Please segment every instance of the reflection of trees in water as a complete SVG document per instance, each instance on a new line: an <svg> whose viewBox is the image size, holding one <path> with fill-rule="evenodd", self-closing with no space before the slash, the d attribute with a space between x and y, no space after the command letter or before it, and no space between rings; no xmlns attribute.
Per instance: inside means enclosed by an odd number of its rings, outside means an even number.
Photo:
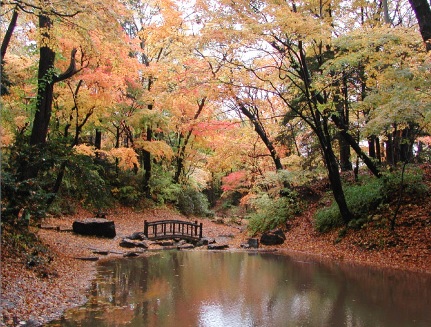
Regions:
<svg viewBox="0 0 431 327"><path fill-rule="evenodd" d="M412 274L401 272L394 272L340 264L308 261L294 256L233 253L225 253L202 252L166 252L145 258L124 259L103 263L100 269L100 277L95 281L87 311L76 311L73 320L83 325L97 326L100 321L97 317L101 316L105 321L101 326L117 326L128 321L130 326L199 326L199 317L206 314L219 319L227 326L226 319L232 319L234 327L238 325L237 321L242 321L245 326L294 326L298 325L317 326L405 326L413 320L431 319L430 314L424 308L431 308L431 278Z"/></svg>

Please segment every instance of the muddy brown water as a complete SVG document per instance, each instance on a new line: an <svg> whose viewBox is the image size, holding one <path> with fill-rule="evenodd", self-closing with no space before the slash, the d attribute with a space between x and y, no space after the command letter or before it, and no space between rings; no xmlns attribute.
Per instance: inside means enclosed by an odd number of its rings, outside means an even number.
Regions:
<svg viewBox="0 0 431 327"><path fill-rule="evenodd" d="M91 289L88 302L83 306L69 310L60 320L52 322L48 326L100 326L201 327L304 326L392 327L431 326L431 275L373 268L343 263L317 261L304 256L269 253L190 251L169 251L146 257L120 259L101 263Z"/></svg>

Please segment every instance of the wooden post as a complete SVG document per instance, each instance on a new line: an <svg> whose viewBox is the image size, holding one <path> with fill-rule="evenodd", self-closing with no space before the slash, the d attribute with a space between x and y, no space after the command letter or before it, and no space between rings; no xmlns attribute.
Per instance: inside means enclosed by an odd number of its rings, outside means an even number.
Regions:
<svg viewBox="0 0 431 327"><path fill-rule="evenodd" d="M200 240L202 238L203 230L203 223L200 223L200 227L199 236Z"/></svg>
<svg viewBox="0 0 431 327"><path fill-rule="evenodd" d="M148 224L147 220L144 220L144 234L148 239Z"/></svg>

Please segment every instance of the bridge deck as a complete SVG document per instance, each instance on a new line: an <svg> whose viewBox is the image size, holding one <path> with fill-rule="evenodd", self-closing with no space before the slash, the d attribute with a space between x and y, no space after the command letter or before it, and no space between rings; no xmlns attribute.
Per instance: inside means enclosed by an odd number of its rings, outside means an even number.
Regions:
<svg viewBox="0 0 431 327"><path fill-rule="evenodd" d="M151 240L169 239L174 238L179 238L188 240L193 241L199 241L202 237L202 223L185 221L177 220L162 220L150 222L146 220L144 222L144 233L147 238Z"/></svg>

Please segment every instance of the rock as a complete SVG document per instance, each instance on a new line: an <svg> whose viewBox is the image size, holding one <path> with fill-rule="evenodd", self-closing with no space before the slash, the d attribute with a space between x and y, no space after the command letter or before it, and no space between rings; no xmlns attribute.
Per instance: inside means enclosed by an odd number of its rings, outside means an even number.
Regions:
<svg viewBox="0 0 431 327"><path fill-rule="evenodd" d="M220 250L225 249L229 247L229 245L225 244L209 244L208 246L208 250Z"/></svg>
<svg viewBox="0 0 431 327"><path fill-rule="evenodd" d="M40 229L53 230L58 230L61 229L57 226L48 225L38 224L38 226Z"/></svg>
<svg viewBox="0 0 431 327"><path fill-rule="evenodd" d="M161 240L159 241L155 241L154 243L161 246L173 246L174 244L173 240Z"/></svg>
<svg viewBox="0 0 431 327"><path fill-rule="evenodd" d="M254 249L258 249L259 247L259 240L255 238L250 238L247 243L244 243L239 246L242 248L249 249L253 248Z"/></svg>
<svg viewBox="0 0 431 327"><path fill-rule="evenodd" d="M189 243L184 243L186 244L179 245L176 247L180 250L189 249L193 249L194 247L194 245Z"/></svg>
<svg viewBox="0 0 431 327"><path fill-rule="evenodd" d="M95 254L104 255L108 255L109 253L109 251L99 250L94 250L93 253Z"/></svg>
<svg viewBox="0 0 431 327"><path fill-rule="evenodd" d="M135 240L139 240L141 241L148 240L148 239L143 232L136 232L131 235L132 236L127 237L128 239Z"/></svg>
<svg viewBox="0 0 431 327"><path fill-rule="evenodd" d="M74 233L82 235L88 235L101 237L114 238L116 235L115 226L114 222L101 218L90 218L79 221L74 221L72 227Z"/></svg>
<svg viewBox="0 0 431 327"><path fill-rule="evenodd" d="M148 248L148 244L146 242L142 241L138 241L127 238L123 238L119 244L121 247L130 248L138 247L143 248Z"/></svg>
<svg viewBox="0 0 431 327"><path fill-rule="evenodd" d="M75 257L75 259L85 261L97 261L100 259L97 257Z"/></svg>
<svg viewBox="0 0 431 327"><path fill-rule="evenodd" d="M285 235L281 229L277 229L275 230L274 230L263 233L260 239L260 243L266 245L278 245L283 244L286 239Z"/></svg>
<svg viewBox="0 0 431 327"><path fill-rule="evenodd" d="M255 238L249 238L247 243L249 246L249 248L259 248L259 239Z"/></svg>
<svg viewBox="0 0 431 327"><path fill-rule="evenodd" d="M123 257L136 257L140 255L141 254L133 251L130 252L128 252L123 255Z"/></svg>
<svg viewBox="0 0 431 327"><path fill-rule="evenodd" d="M214 238L211 238L205 237L201 239L197 242L196 246L201 246L215 243L216 242Z"/></svg>

